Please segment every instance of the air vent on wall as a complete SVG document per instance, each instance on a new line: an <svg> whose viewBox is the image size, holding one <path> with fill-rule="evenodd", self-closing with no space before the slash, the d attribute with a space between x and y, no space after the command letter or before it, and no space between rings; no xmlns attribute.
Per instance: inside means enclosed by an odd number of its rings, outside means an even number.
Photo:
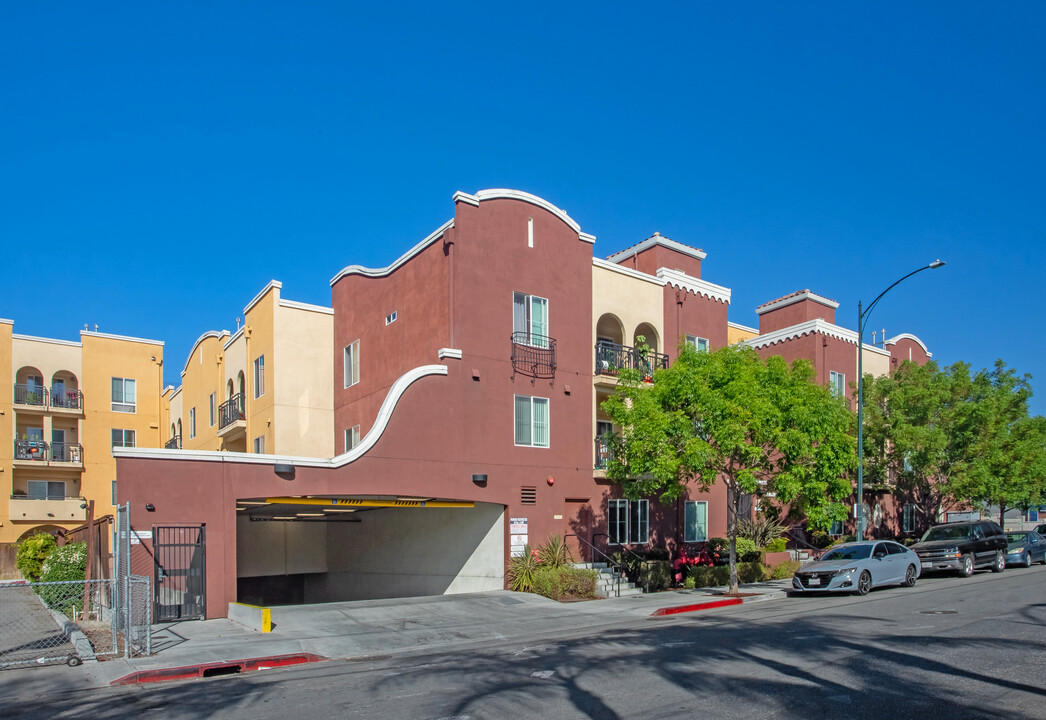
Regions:
<svg viewBox="0 0 1046 720"><path fill-rule="evenodd" d="M521 489L521 505L536 505L537 488L533 486L523 486Z"/></svg>

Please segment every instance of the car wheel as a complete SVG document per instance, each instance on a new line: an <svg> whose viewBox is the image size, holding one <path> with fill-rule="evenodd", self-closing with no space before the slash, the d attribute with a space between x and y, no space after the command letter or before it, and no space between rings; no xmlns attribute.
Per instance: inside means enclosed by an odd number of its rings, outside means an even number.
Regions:
<svg viewBox="0 0 1046 720"><path fill-rule="evenodd" d="M1006 566L1006 562L1005 555L1002 551L998 551L996 557L995 561L991 564L991 571L994 573L998 573L1003 571Z"/></svg>
<svg viewBox="0 0 1046 720"><path fill-rule="evenodd" d="M961 567L959 571L963 577L969 577L973 575L975 567L973 556L968 554L961 557Z"/></svg>
<svg viewBox="0 0 1046 720"><path fill-rule="evenodd" d="M918 573L914 565L909 565L905 573L904 584L907 587L913 587L916 583L918 577Z"/></svg>
<svg viewBox="0 0 1046 720"><path fill-rule="evenodd" d="M870 574L866 571L863 571L859 577L858 581L857 581L855 593L861 596L867 595L872 586L872 582Z"/></svg>

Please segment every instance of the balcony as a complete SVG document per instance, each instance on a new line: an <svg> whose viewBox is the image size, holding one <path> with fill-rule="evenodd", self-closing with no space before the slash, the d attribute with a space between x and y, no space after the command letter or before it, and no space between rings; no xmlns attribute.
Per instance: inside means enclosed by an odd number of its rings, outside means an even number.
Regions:
<svg viewBox="0 0 1046 720"><path fill-rule="evenodd" d="M218 436L230 439L246 432L245 407L244 393L238 393L219 406L219 425Z"/></svg>
<svg viewBox="0 0 1046 720"><path fill-rule="evenodd" d="M9 502L9 516L12 521L37 522L83 522L86 518L85 499L80 497L58 497L32 498L22 495L12 495Z"/></svg>
<svg viewBox="0 0 1046 720"><path fill-rule="evenodd" d="M600 436L595 438L595 461L594 470L605 471L609 462L613 456L611 451L609 445L604 438Z"/></svg>
<svg viewBox="0 0 1046 720"><path fill-rule="evenodd" d="M648 382L652 377L655 369L668 369L668 355L647 350L643 351L636 348L601 340L595 345L595 375L602 376L616 377L621 369L639 370Z"/></svg>
<svg viewBox="0 0 1046 720"><path fill-rule="evenodd" d="M22 439L14 441L14 459L16 462L23 461L45 463L48 461L49 453L49 444L41 440L26 440Z"/></svg>
<svg viewBox="0 0 1046 720"><path fill-rule="evenodd" d="M52 387L50 394L50 408L57 410L65 410L77 412L82 412L83 408L83 393L79 390L69 390L61 388Z"/></svg>
<svg viewBox="0 0 1046 720"><path fill-rule="evenodd" d="M14 459L16 466L25 467L45 466L72 467L83 467L83 446L78 443L56 442L51 443L35 440L14 440Z"/></svg>
<svg viewBox="0 0 1046 720"><path fill-rule="evenodd" d="M83 449L81 444L76 443L52 442L50 446L50 456L49 461L53 464L57 463L64 464L82 466L83 462Z"/></svg>
<svg viewBox="0 0 1046 720"><path fill-rule="evenodd" d="M511 337L512 344L511 361L514 372L537 378L554 378L556 369L556 339L527 332L514 332Z"/></svg>
<svg viewBox="0 0 1046 720"><path fill-rule="evenodd" d="M176 435L166 442L164 446L165 449L177 449L181 448L181 435Z"/></svg>
<svg viewBox="0 0 1046 720"><path fill-rule="evenodd" d="M48 394L47 389L35 384L14 384L13 404L42 410L46 408L48 400Z"/></svg>

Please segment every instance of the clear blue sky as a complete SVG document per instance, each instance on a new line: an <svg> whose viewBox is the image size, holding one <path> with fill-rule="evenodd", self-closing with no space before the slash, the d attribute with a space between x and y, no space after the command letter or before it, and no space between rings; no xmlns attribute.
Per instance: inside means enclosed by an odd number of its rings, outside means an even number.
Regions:
<svg viewBox="0 0 1046 720"><path fill-rule="evenodd" d="M948 266L921 274L892 291L871 317L871 327L917 334L944 365L961 359L982 368L999 359L1035 377L1034 413L1046 414L1046 365L1042 323L1046 259L1046 3L969 3L526 3L493 10L490 3L5 3L0 18L0 233L5 260L0 315L14 320L17 333L75 340L85 321L107 332L166 340L165 379L175 385L192 343L206 329L233 329L244 305L273 277L282 281L286 299L330 305L329 279L346 264L386 265L453 214L452 193L500 186L526 190L562 207L596 238L595 253L602 258L656 232L705 250L704 278L732 288L731 321L756 326L756 305L804 287L839 301L839 323L856 329L857 306L912 269L940 257Z"/></svg>

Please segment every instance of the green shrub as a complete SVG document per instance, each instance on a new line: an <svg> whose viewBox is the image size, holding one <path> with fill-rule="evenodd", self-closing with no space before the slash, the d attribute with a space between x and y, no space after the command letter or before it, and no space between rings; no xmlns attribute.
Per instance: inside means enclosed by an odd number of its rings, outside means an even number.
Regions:
<svg viewBox="0 0 1046 720"><path fill-rule="evenodd" d="M785 538L779 537L769 542L765 547L766 552L784 552L787 548L787 542Z"/></svg>
<svg viewBox="0 0 1046 720"><path fill-rule="evenodd" d="M735 546L737 557L739 561L753 561L759 559L759 554L755 543L751 540L741 537L737 537ZM707 541L706 549L711 553L718 552L721 557L728 558L729 550L729 541L725 538L712 538Z"/></svg>
<svg viewBox="0 0 1046 720"><path fill-rule="evenodd" d="M539 566L538 562L529 545L525 545L522 554L511 558L508 571L509 586L511 590L519 592L533 592L535 575Z"/></svg>
<svg viewBox="0 0 1046 720"><path fill-rule="evenodd" d="M739 583L747 583L762 582L770 579L772 572L771 568L760 562L755 561L753 562L743 562L738 564L738 579Z"/></svg>
<svg viewBox="0 0 1046 720"><path fill-rule="evenodd" d="M832 544L833 538L824 532L816 531L809 536L809 543L815 547L821 549L826 548Z"/></svg>
<svg viewBox="0 0 1046 720"><path fill-rule="evenodd" d="M795 561L789 560L774 567L771 575L771 579L786 579L792 577L801 565L800 561Z"/></svg>
<svg viewBox="0 0 1046 720"><path fill-rule="evenodd" d="M562 536L557 534L552 534L539 549L538 554L541 564L546 567L557 568L569 565L572 561L571 553Z"/></svg>
<svg viewBox="0 0 1046 720"><path fill-rule="evenodd" d="M51 535L46 533L37 533L18 544L16 560L16 566L26 580L30 582L38 582L40 577L44 563L48 557L57 547L56 539Z"/></svg>
<svg viewBox="0 0 1046 720"><path fill-rule="evenodd" d="M75 581L81 581L75 585L44 586L37 588L41 598L48 607L67 614L74 608L78 609L82 607L83 583L86 567L86 542L68 543L54 550L44 563L40 577L40 582L45 583Z"/></svg>
<svg viewBox="0 0 1046 720"><path fill-rule="evenodd" d="M538 566L533 576L533 592L557 601L567 598L595 598L596 579L598 574L596 570L588 570L566 566L557 568Z"/></svg>
<svg viewBox="0 0 1046 720"><path fill-rule="evenodd" d="M687 581L692 580L695 587L714 587L725 586L729 584L730 573L729 566L717 566L713 567L701 566L689 566L683 587L687 587ZM738 564L738 583L745 583L759 582L770 579L772 572L770 568L759 562L744 562Z"/></svg>
<svg viewBox="0 0 1046 720"><path fill-rule="evenodd" d="M684 589L695 589L696 585L695 579L692 575L687 575L684 579L683 584Z"/></svg>

